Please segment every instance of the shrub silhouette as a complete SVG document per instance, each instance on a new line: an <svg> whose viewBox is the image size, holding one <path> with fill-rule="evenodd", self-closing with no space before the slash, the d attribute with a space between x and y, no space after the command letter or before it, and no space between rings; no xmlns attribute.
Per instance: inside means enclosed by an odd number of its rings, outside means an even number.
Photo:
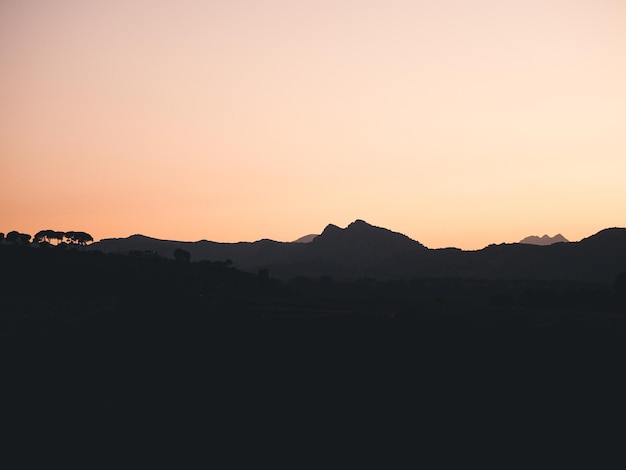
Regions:
<svg viewBox="0 0 626 470"><path fill-rule="evenodd" d="M176 249L175 249L173 254L175 259L176 260L180 262L189 262L190 260L190 254L188 251L178 248Z"/></svg>

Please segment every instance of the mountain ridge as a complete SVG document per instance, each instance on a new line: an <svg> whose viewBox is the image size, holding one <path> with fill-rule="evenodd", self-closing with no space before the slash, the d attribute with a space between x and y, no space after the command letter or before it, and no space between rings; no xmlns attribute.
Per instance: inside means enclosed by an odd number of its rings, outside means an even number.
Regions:
<svg viewBox="0 0 626 470"><path fill-rule="evenodd" d="M299 276L328 276L351 278L407 279L422 277L454 278L515 279L567 279L605 282L613 279L618 273L626 270L626 228L607 228L578 242L558 243L543 245L520 243L507 243L488 246L480 250L466 251L454 248L444 249L430 249L407 236L358 219L344 228L329 223L323 231L308 243L284 242L264 239L253 242L224 243L211 241L183 242L157 239L137 234L127 238L105 239L90 245L88 249L110 252L148 251L170 258L176 248L189 251L192 261L207 260L220 261L231 260L236 268L254 272L260 269L269 269L273 276L287 279Z"/></svg>
<svg viewBox="0 0 626 470"><path fill-rule="evenodd" d="M292 243L309 243L318 236L320 236L317 234L310 234L303 236L291 242Z"/></svg>
<svg viewBox="0 0 626 470"><path fill-rule="evenodd" d="M524 244L541 245L550 245L555 243L559 243L563 242L568 243L569 241L560 233L552 237L551 237L546 234L540 237L535 235L527 236L518 243Z"/></svg>

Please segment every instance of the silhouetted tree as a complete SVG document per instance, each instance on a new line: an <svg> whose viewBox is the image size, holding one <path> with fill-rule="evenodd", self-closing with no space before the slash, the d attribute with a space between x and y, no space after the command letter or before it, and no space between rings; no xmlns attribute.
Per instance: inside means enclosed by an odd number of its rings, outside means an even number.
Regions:
<svg viewBox="0 0 626 470"><path fill-rule="evenodd" d="M0 243L2 243L4 241L5 237L4 233L0 232Z"/></svg>
<svg viewBox="0 0 626 470"><path fill-rule="evenodd" d="M65 232L64 236L69 240L71 244L77 244L83 246L88 243L93 242L93 237L85 232L71 231L67 231L69 232Z"/></svg>
<svg viewBox="0 0 626 470"><path fill-rule="evenodd" d="M76 236L79 244L84 245L91 243L94 241L93 237L89 234L85 232L77 232Z"/></svg>
<svg viewBox="0 0 626 470"><path fill-rule="evenodd" d="M48 236L50 240L57 240L57 245L62 242L63 239L66 233L58 231L50 230Z"/></svg>
<svg viewBox="0 0 626 470"><path fill-rule="evenodd" d="M58 241L63 240L64 232L59 232L52 230L48 229L46 230L42 230L36 233L33 238L33 242L36 243L46 242L50 243L53 239Z"/></svg>
<svg viewBox="0 0 626 470"><path fill-rule="evenodd" d="M29 244L32 237L30 234L23 233L19 233L18 237L19 241L19 243L25 245Z"/></svg>
<svg viewBox="0 0 626 470"><path fill-rule="evenodd" d="M49 241L49 234L50 230L41 230L34 235L33 240L34 243L41 243L45 241Z"/></svg>
<svg viewBox="0 0 626 470"><path fill-rule="evenodd" d="M173 254L175 259L178 261L183 262L189 262L190 260L190 254L188 251L178 248L176 249L175 249Z"/></svg>
<svg viewBox="0 0 626 470"><path fill-rule="evenodd" d="M14 230L7 233L6 238L7 242L16 244L19 240L19 235L20 235L18 231L17 231Z"/></svg>
<svg viewBox="0 0 626 470"><path fill-rule="evenodd" d="M34 237L33 241L39 243L43 241L50 242L53 238L58 240L63 238L64 232L57 232L53 230L48 229L37 232Z"/></svg>

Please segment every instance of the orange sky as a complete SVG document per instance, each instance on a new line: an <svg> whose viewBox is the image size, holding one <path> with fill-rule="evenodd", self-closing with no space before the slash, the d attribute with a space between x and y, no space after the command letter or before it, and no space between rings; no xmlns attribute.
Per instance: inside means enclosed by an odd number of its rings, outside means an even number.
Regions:
<svg viewBox="0 0 626 470"><path fill-rule="evenodd" d="M550 1L286 0L209 2L204 0L110 0L99 2L79 0L2 0L0 8L0 229L33 233L42 229L89 231L96 239L141 233L155 237L182 240L250 241L262 238L290 241L308 233L319 233L329 222L343 227L357 218L406 234L430 247L480 248L490 243L517 241L529 234L562 234L574 241L610 226L626 226L626 2L619 0Z"/></svg>

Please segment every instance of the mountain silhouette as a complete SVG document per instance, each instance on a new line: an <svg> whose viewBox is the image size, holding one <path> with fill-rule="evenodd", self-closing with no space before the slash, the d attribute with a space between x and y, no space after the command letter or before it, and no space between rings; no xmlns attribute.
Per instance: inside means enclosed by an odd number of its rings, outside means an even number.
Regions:
<svg viewBox="0 0 626 470"><path fill-rule="evenodd" d="M569 280L611 282L617 274L626 270L626 228L605 229L579 242L555 243L546 246L523 243L492 245L480 250L464 251L456 248L430 249L403 234L369 224L362 220L357 220L344 228L331 224L308 243L297 242L288 243L264 239L255 242L221 243L208 241L186 242L160 240L140 235L116 239L106 239L91 245L86 249L107 252L153 252L165 257L172 257L175 249L183 249L190 253L192 261L206 260L219 261L231 260L236 268L253 272L267 268L272 276L287 279L300 276L316 277L397 279L428 278L522 279Z"/></svg>
<svg viewBox="0 0 626 470"><path fill-rule="evenodd" d="M310 234L299 238L296 240L291 243L309 243L319 235L317 234Z"/></svg>
<svg viewBox="0 0 626 470"><path fill-rule="evenodd" d="M553 237L551 237L546 234L541 237L537 236L530 236L526 237L519 242L523 244L542 245L550 245L555 243L564 242L569 242L562 234L558 234Z"/></svg>
<svg viewBox="0 0 626 470"><path fill-rule="evenodd" d="M357 220L343 229L331 224L326 227L320 236L311 241L310 251L319 259L324 259L348 263L369 263L401 254L409 251L426 249L422 244L402 234L383 228L373 226L362 220Z"/></svg>

